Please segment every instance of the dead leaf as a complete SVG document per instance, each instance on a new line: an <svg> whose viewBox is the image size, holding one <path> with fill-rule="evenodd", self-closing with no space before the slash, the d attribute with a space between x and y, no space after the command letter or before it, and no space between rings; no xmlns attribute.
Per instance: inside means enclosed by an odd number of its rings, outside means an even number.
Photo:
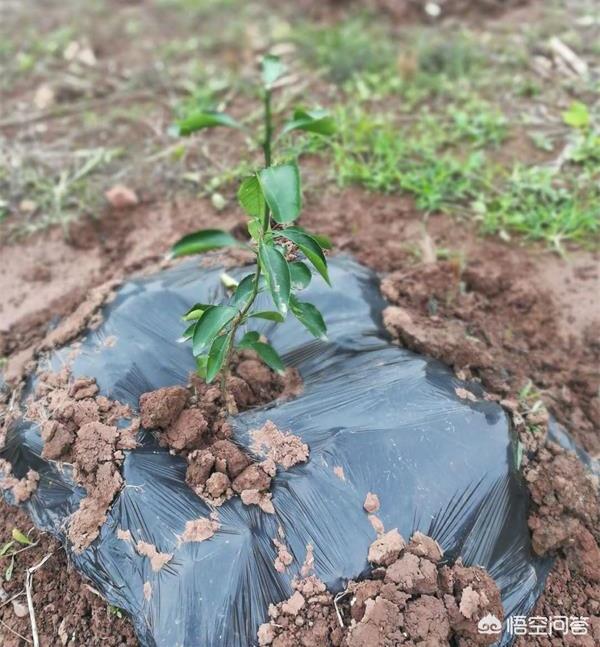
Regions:
<svg viewBox="0 0 600 647"><path fill-rule="evenodd" d="M26 617L29 613L28 608L25 604L22 603L17 600L12 601L13 610L16 616L20 618Z"/></svg>

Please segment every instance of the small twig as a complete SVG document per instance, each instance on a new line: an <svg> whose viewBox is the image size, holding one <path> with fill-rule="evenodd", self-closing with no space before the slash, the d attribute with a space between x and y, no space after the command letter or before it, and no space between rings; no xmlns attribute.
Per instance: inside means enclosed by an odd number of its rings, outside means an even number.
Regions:
<svg viewBox="0 0 600 647"><path fill-rule="evenodd" d="M25 586L30 619L33 643L34 647L39 647L39 638L37 630L37 626L34 607L33 604L33 574L46 563L46 562L54 553L50 553L43 558L39 563L32 567L27 569L25 580Z"/></svg>
<svg viewBox="0 0 600 647"><path fill-rule="evenodd" d="M39 542L34 542L20 549L0 556L0 559L11 557L12 557L18 554L31 549L37 546Z"/></svg>
<svg viewBox="0 0 600 647"><path fill-rule="evenodd" d="M0 623L5 627L13 634L23 640L30 644L31 644L31 640L30 640L13 629L7 624L2 620L0 618Z"/></svg>
<svg viewBox="0 0 600 647"><path fill-rule="evenodd" d="M339 623L342 628L345 626L338 606L338 601L342 599L348 595L350 591L342 591L335 595L334 601L334 605L337 617Z"/></svg>
<svg viewBox="0 0 600 647"><path fill-rule="evenodd" d="M25 594L25 590L21 590L20 592L14 595L0 604L0 608L1 608L7 605L22 595Z"/></svg>

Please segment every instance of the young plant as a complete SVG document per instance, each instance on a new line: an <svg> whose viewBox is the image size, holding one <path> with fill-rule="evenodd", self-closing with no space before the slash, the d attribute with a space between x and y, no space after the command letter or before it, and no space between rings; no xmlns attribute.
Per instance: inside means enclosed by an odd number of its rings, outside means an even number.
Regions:
<svg viewBox="0 0 600 647"><path fill-rule="evenodd" d="M230 413L236 412L235 402L226 389L233 351L237 349L252 349L273 370L283 374L284 364L274 348L263 340L257 331L251 330L240 336L238 332L240 326L251 323L254 318L282 323L290 311L316 338L326 338L326 325L320 312L313 304L300 300L296 293L307 287L313 277L309 264L330 284L327 263L323 250L332 247L327 239L310 233L293 223L298 219L301 209L301 184L297 160L272 165L273 132L272 97L273 89L286 71L278 57L267 56L262 59L262 93L264 109L264 133L259 140L264 154L264 167L242 181L237 194L238 200L248 219L249 244L243 245L228 232L214 229L197 231L182 238L172 248L173 258L228 247L245 246L255 254L256 270L229 286L234 290L227 304L195 304L184 314L184 319L191 322L182 338L191 340L199 374L210 384L220 373L222 395ZM331 135L335 130L333 120L325 111L308 111L296 109L292 119L283 125L279 137L294 130L301 130L325 136ZM188 135L204 128L219 126L244 130L242 125L226 113L199 111L191 114L176 125L180 135ZM272 298L273 310L256 310L255 303L257 296L266 290Z"/></svg>

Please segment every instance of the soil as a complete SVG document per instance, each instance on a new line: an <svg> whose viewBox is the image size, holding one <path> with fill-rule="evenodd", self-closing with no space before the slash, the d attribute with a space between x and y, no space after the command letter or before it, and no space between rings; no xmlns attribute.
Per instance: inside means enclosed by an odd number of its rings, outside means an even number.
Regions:
<svg viewBox="0 0 600 647"><path fill-rule="evenodd" d="M85 645L91 647L111 646L116 647L134 646L138 643L129 620L117 610L110 608L107 604L70 564L64 551L56 541L34 529L29 537L38 543L33 547L17 555L11 578L7 582L4 575L11 560L4 557L0 561L3 577L0 586L0 634L2 647L24 647L31 638L29 614L22 615L21 607L27 608L24 585L26 569L35 566L49 553L53 556L33 575L33 602L41 645L45 647L63 646L78 647ZM9 538L14 527L26 533L33 525L26 514L0 500L0 538ZM17 594L16 609L11 602L5 603Z"/></svg>
<svg viewBox="0 0 600 647"><path fill-rule="evenodd" d="M344 592L334 597L314 574L305 573L293 583L294 592L288 600L269 607L270 621L260 626L257 637L261 646L270 645L274 647L321 646L374 647L399 644L442 646L454 641L461 647L492 644L497 636L478 633L477 625L489 613L502 620L503 613L499 590L491 577L479 567L464 567L459 561L451 566L444 564L442 551L433 539L415 532L408 545L395 529L379 536L369 549L369 560L374 568L372 578L358 582L351 581Z"/></svg>
<svg viewBox="0 0 600 647"><path fill-rule="evenodd" d="M159 444L185 457L188 463L186 481L195 493L211 505L218 507L233 496L239 495L245 505L257 505L266 512L274 513L269 487L278 467L287 469L308 459L309 447L290 432L283 432L268 420L261 429L252 430L254 456L247 455L232 439L232 431L228 421L228 408L231 404L224 401L219 387L207 384L195 375L190 375L190 387L179 386L165 387L142 395L139 402L141 425L147 429L155 431ZM288 368L283 376L278 375L259 361L257 355L251 351L243 351L233 357L231 372L226 381L237 411L241 411L298 394L301 389L301 378L296 370Z"/></svg>

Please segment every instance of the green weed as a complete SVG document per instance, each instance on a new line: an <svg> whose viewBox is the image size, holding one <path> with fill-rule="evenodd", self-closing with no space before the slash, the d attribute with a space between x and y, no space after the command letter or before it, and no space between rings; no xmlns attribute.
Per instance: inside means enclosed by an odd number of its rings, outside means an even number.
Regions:
<svg viewBox="0 0 600 647"><path fill-rule="evenodd" d="M362 17L355 17L330 26L305 25L296 29L294 39L298 44L304 58L309 65L324 70L328 79L340 85L363 73L374 73L381 74L384 69L393 67L395 59L394 51L390 37L380 27L369 24L369 19Z"/></svg>

